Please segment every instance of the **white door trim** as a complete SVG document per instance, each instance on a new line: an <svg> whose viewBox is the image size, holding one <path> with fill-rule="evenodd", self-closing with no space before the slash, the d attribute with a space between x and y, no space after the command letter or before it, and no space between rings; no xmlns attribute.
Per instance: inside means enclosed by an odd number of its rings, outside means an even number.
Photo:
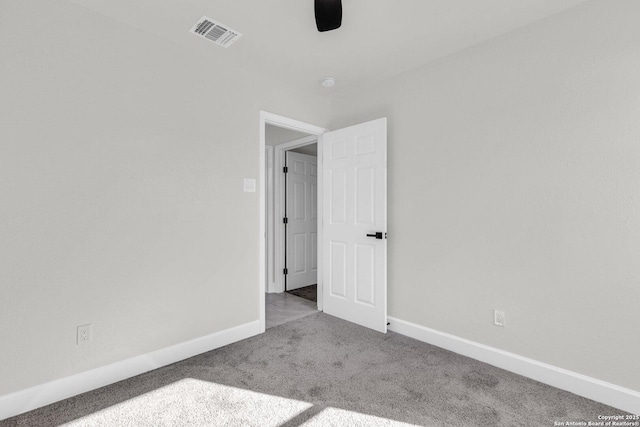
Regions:
<svg viewBox="0 0 640 427"><path fill-rule="evenodd" d="M265 196L273 195L274 187L274 147L267 145L265 148L266 159L265 170L266 174L265 181L266 191ZM273 244L266 247L266 265L265 269L266 279L266 292L275 292L275 277L274 272L275 268ZM274 236L274 201L273 197L269 197L266 201L266 243L273 242Z"/></svg>
<svg viewBox="0 0 640 427"><path fill-rule="evenodd" d="M259 287L259 311L260 333L264 333L266 324L265 319L266 263L266 208L265 204L266 200L266 157L265 153L266 141L265 133L267 124L269 124L283 128L314 135L320 135L328 130L321 127L264 111L260 111L259 118L259 133L260 137L259 146L259 177L261 184L259 187L259 259L259 275L258 279ZM319 237L318 241L321 242L320 236L321 231L320 227L321 221L319 216ZM319 275L318 291L320 292L320 283L321 279ZM321 189L319 188L317 193L321 194ZM319 170L321 170L321 165L319 164ZM320 175L317 179L321 180ZM277 224L279 221L273 221ZM320 258L320 251L318 255Z"/></svg>

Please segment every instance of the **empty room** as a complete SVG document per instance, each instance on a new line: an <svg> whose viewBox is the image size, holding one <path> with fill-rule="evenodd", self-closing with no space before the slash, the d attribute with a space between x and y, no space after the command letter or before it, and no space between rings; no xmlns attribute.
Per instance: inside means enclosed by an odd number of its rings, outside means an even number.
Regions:
<svg viewBox="0 0 640 427"><path fill-rule="evenodd" d="M636 0L154 0L0 0L0 426L408 426L640 426L640 2Z"/></svg>

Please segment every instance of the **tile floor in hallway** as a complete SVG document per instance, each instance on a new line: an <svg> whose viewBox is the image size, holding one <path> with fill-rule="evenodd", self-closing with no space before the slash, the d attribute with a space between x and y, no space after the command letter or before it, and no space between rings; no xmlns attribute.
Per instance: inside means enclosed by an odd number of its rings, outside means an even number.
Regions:
<svg viewBox="0 0 640 427"><path fill-rule="evenodd" d="M317 303L285 292L280 293L266 293L265 297L266 307L266 329L304 317L310 314L317 313Z"/></svg>

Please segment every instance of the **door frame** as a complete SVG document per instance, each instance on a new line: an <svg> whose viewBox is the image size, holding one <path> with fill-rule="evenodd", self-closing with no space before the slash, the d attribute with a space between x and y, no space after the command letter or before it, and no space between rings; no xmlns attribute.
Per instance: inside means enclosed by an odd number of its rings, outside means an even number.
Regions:
<svg viewBox="0 0 640 427"><path fill-rule="evenodd" d="M266 198L266 214L265 218L266 222L266 231L265 235L266 243L266 249L265 284L266 292L274 292L275 287L274 251L270 242L274 242L274 201L273 197ZM274 189L274 146L266 145L265 150L266 159L265 166L265 189L266 187L265 196L266 197L273 193Z"/></svg>
<svg viewBox="0 0 640 427"><path fill-rule="evenodd" d="M265 312L266 272L266 196L267 192L266 167L266 128L267 124L312 135L312 137L317 139L318 147L318 153L322 153L320 135L328 131L325 128L264 111L260 111L259 120L259 178L261 183L259 189L259 299L260 333L264 332L266 328ZM322 276L321 272L322 260L321 244L322 240L322 186L322 156L318 155L318 162L318 284L318 295L321 295L322 285ZM274 172L281 171L284 164L284 153L287 149L280 149L275 145L274 152ZM280 242L282 246L278 247L278 240L285 239L282 235L280 239L276 239L275 258L275 268L282 266L284 242ZM284 180L281 173L275 173L274 189L284 185ZM274 223L274 236L281 229L280 236L285 232L277 219ZM321 298L318 297L318 309L322 310ZM303 142L299 146L310 144L308 142ZM277 257L280 253L280 265ZM295 148L295 145L287 148L288 149ZM280 276L276 274L276 280ZM275 191L278 196L279 191Z"/></svg>

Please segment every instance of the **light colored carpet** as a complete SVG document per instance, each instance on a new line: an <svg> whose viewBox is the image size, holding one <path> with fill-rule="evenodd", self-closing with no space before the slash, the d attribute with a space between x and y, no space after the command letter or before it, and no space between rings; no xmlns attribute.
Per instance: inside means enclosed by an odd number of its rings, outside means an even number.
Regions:
<svg viewBox="0 0 640 427"><path fill-rule="evenodd" d="M551 426L557 421L596 421L600 414L620 414L620 411L395 333L381 334L320 313L269 329L266 333L106 387L0 422L1 427L67 425L76 426L326 426Z"/></svg>

